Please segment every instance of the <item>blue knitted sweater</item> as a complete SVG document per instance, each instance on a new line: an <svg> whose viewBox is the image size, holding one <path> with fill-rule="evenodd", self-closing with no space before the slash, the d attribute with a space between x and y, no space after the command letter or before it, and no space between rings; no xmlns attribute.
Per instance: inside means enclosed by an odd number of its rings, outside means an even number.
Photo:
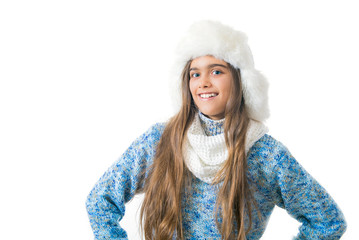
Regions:
<svg viewBox="0 0 359 240"><path fill-rule="evenodd" d="M299 233L295 239L339 239L347 227L342 213L334 201L325 190L314 178L310 176L294 158L283 144L266 134L253 145L247 154L248 168L248 179L258 206L252 213L252 228L247 236L247 240L257 240L262 236L275 205L285 209L293 217L302 223L299 229ZM119 222L125 214L125 203L131 200L138 189L142 188L141 174L152 164L157 145L165 127L165 123L158 123L149 128L145 133L134 141L117 162L112 165L99 180L88 196L86 204L91 225L96 239L127 239L127 233L120 227ZM214 216L218 186L205 183L193 176L191 193L182 198L183 206L182 213L184 230L186 239L221 239L220 235L216 226L216 220ZM202 127L207 135L215 135L223 132L223 123L212 121L202 115L200 119ZM263 218L260 219L258 212L259 210Z"/></svg>

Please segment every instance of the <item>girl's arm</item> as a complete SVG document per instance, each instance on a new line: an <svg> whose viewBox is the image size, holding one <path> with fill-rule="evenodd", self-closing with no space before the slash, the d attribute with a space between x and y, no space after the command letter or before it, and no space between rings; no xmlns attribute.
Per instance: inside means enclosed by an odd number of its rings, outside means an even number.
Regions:
<svg viewBox="0 0 359 240"><path fill-rule="evenodd" d="M136 192L143 187L143 181L147 175L146 171L152 162L156 147L163 130L163 124L155 124L148 131L134 141L117 162L112 165L99 180L88 196L86 203L89 218L96 240L105 239L127 239L127 235L124 229L120 227L119 222L123 217L125 213L125 203L131 200Z"/></svg>
<svg viewBox="0 0 359 240"><path fill-rule="evenodd" d="M288 213L302 223L299 229L299 233L295 239L323 239L327 240L338 239L342 236L346 229L346 223L342 213L334 201L326 191L314 178L310 176L300 164L296 161L285 147L281 145L282 149L277 156L275 171L276 193L276 204L281 207L286 209Z"/></svg>

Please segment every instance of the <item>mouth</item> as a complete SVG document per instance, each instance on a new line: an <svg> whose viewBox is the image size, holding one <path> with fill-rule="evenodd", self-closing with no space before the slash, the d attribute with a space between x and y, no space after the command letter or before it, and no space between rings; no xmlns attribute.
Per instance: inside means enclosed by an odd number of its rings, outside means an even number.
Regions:
<svg viewBox="0 0 359 240"><path fill-rule="evenodd" d="M202 94L198 94L199 98L202 100L210 100L218 96L218 93L200 93Z"/></svg>
<svg viewBox="0 0 359 240"><path fill-rule="evenodd" d="M202 94L198 94L201 99L211 99L219 95L217 94L219 93L204 93Z"/></svg>

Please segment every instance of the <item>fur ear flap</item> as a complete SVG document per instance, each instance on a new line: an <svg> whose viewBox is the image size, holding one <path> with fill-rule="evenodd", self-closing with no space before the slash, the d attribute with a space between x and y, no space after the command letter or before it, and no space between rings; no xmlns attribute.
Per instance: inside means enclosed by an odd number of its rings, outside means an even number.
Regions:
<svg viewBox="0 0 359 240"><path fill-rule="evenodd" d="M269 86L268 82L264 76L258 71L254 69L243 69L241 71L241 75L243 87L243 91L245 102L246 107L250 118L261 122L265 121L270 115L268 103L268 90Z"/></svg>

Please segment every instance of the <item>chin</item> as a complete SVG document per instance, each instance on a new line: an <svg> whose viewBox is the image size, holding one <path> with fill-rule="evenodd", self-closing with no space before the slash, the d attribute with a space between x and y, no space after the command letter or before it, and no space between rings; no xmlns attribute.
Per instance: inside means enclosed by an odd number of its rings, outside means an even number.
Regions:
<svg viewBox="0 0 359 240"><path fill-rule="evenodd" d="M215 112L202 111L200 110L202 114L203 114L207 117L214 120L219 120L224 118L224 114L222 115L221 113Z"/></svg>

